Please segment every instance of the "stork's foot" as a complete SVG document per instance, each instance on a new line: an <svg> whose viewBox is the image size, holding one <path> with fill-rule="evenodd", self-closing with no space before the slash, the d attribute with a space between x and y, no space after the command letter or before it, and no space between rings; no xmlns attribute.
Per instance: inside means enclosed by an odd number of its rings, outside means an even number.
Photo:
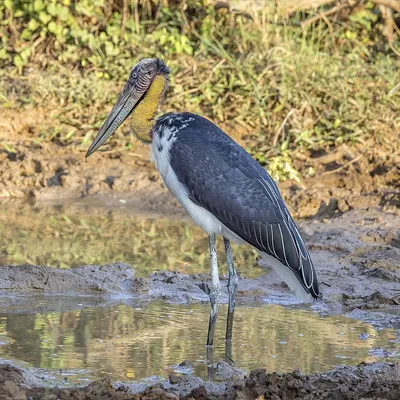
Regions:
<svg viewBox="0 0 400 400"><path fill-rule="evenodd" d="M212 346L208 346L207 349L207 362L208 380L210 381L214 381L214 378L216 370L216 366L214 363L214 347Z"/></svg>

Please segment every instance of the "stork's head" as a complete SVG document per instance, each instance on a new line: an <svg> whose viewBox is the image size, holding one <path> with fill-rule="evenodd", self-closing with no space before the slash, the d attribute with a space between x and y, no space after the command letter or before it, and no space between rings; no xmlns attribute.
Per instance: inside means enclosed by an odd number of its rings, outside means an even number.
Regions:
<svg viewBox="0 0 400 400"><path fill-rule="evenodd" d="M130 115L132 115L132 127L133 131L138 138L145 142L151 142L151 131L158 106L162 99L167 87L169 70L163 61L155 59L143 59L132 69L127 82L110 113L101 128L86 154L86 159L97 150L117 129L127 118Z"/></svg>

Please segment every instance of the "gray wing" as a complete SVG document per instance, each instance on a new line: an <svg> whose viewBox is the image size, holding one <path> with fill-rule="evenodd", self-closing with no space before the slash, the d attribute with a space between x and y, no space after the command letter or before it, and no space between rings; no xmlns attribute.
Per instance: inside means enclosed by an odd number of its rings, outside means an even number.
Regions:
<svg viewBox="0 0 400 400"><path fill-rule="evenodd" d="M265 170L243 149L213 123L197 115L189 114L192 119L190 123L176 134L177 138L170 149L171 165L179 180L187 188L191 201L205 208L233 232L257 249L274 257L291 269L307 293L311 293L315 298L320 295L315 271L308 251L275 183Z"/></svg>

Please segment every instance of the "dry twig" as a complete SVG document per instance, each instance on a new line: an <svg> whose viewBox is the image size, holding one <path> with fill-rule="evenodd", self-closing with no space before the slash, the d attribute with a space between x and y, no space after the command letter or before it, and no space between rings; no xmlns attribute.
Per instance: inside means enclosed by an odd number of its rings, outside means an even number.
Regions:
<svg viewBox="0 0 400 400"><path fill-rule="evenodd" d="M351 5L347 2L339 4L338 4L325 12L320 13L316 16L312 17L301 23L301 26L303 29L307 27L320 19L323 19L330 15L334 14L347 7Z"/></svg>
<svg viewBox="0 0 400 400"><path fill-rule="evenodd" d="M334 174L355 163L361 159L364 155L365 154L362 154L360 155L346 163L338 168L334 170L328 171L323 172L321 175L329 175Z"/></svg>
<svg viewBox="0 0 400 400"><path fill-rule="evenodd" d="M275 146L279 137L283 130L288 120L296 111L296 109L291 109L286 116L283 121L276 133L274 137L272 142L272 146Z"/></svg>

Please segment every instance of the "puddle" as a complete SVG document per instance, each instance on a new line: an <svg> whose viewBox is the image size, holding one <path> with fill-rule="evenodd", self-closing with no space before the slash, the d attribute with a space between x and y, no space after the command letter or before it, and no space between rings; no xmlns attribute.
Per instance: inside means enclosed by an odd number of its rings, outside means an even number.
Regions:
<svg viewBox="0 0 400 400"><path fill-rule="evenodd" d="M163 280L165 273L149 283L155 300L151 302L139 291L132 296L97 296L92 294L72 295L50 295L41 287L23 292L3 291L0 300L0 359L11 361L22 367L34 368L47 384L63 386L82 384L107 376L114 381L144 380L156 376L167 378L171 372L192 373L206 380L208 375L205 343L209 316L209 303L194 303L187 290L194 286L197 278ZM351 293L362 307L364 297L378 291L384 294L376 299L386 299L375 312L365 309L349 309L349 316L318 315L329 309L329 303L320 302L311 308L291 305L265 304L262 297L267 293L269 302L275 294L282 295L282 284L266 274L252 282L241 280L243 297L248 293L251 299L239 298L235 318L232 357L237 368L247 371L257 368L283 372L299 369L304 373L328 371L340 366L353 366L362 362L385 361L400 361L400 346L398 326L398 308L394 307L397 281L372 277L343 259L359 246L355 232L352 248L335 247L330 229L325 240L321 231L316 233L313 243L322 247L314 252L321 280L331 282L324 290L327 299L331 290L334 299L341 299L343 293ZM28 263L61 268L72 268L86 264L104 265L114 261L133 265L137 276L147 277L156 270L179 271L188 274L209 273L208 237L188 219L175 219L165 215L139 215L127 202L111 208L98 203L89 203L85 200L79 204L34 206L24 203L9 203L0 205L0 265ZM258 277L266 272L257 263L256 253L248 247L235 246L235 259L240 271L248 278ZM222 304L215 337L214 360L225 359L225 326L226 304ZM219 242L221 273L226 272L223 244ZM310 234L316 229L325 229L325 225L312 224L307 226ZM258 290L260 283L268 288L266 292ZM165 302L168 292L174 304ZM398 251L392 248L395 260ZM343 239L338 237L337 241L342 245Z"/></svg>
<svg viewBox="0 0 400 400"><path fill-rule="evenodd" d="M23 366L38 368L47 371L42 375L53 384L65 385L85 382L107 376L115 380L138 380L156 375L167 378L173 367L187 360L191 361L194 374L207 379L207 369L205 341L208 322L209 304L173 305L159 300L148 303L124 304L101 307L90 305L74 311L31 313L0 313L0 358L16 362ZM400 360L400 346L394 329L376 329L371 325L341 316L320 316L310 310L274 305L242 306L236 310L232 355L237 367L248 371L255 368L265 368L269 371L287 372L298 368L305 373L329 370L342 365L355 365L361 362ZM226 306L222 304L216 332L215 360L224 359L224 335ZM61 307L62 299L57 297Z"/></svg>
<svg viewBox="0 0 400 400"><path fill-rule="evenodd" d="M52 206L48 205L34 206L18 202L13 204L8 202L0 207L0 265L28 263L63 268L77 267L86 264L101 265L117 261L134 265L137 276L146 276L157 270L172 270L190 274L195 273L209 273L208 239L205 233L188 219L170 219L165 216L136 214L134 209L123 203L112 208L85 201L81 204ZM248 277L255 277L263 273L256 261L257 253L248 246L234 246L236 262L246 266L246 271L242 271ZM223 244L219 243L219 256L221 264L225 262Z"/></svg>

